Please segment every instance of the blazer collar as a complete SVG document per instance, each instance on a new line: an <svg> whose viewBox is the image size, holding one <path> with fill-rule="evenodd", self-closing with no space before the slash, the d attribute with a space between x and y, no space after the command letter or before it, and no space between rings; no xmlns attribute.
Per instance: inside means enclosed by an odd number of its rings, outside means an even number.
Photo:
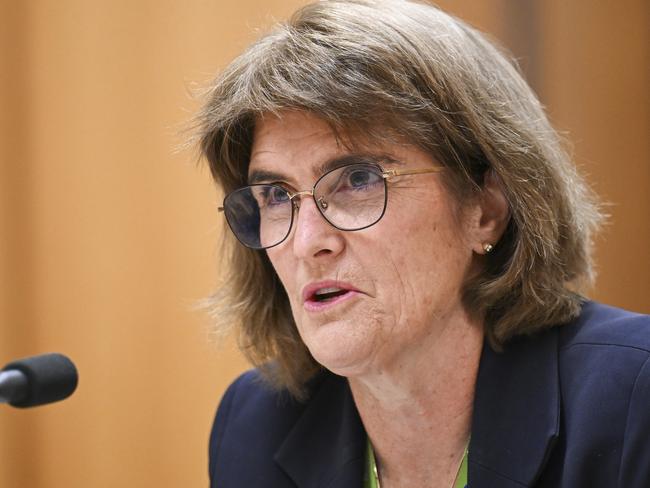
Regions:
<svg viewBox="0 0 650 488"><path fill-rule="evenodd" d="M365 463L366 434L356 408L346 379L329 373L323 373L324 378L313 392L302 414L276 453L274 459L299 488L323 488L327 487L346 488L358 488L362 486Z"/></svg>
<svg viewBox="0 0 650 488"><path fill-rule="evenodd" d="M558 329L552 329L531 339L518 339L509 344L504 352L496 353L486 344L483 349L477 381L469 456L469 486L476 488L497 486L503 488L531 486L539 476L559 435L560 407L558 360ZM325 372L313 389L313 393L302 414L277 452L274 459L299 488L359 488L363 482L366 436L346 379Z"/></svg>
<svg viewBox="0 0 650 488"><path fill-rule="evenodd" d="M495 353L486 343L481 358L476 388L471 439L469 450L469 486L476 488L487 486L513 487L530 486L535 483L548 459L559 434L560 424L560 396L558 354L558 331L556 327L534 337L518 339L509 344L503 353Z"/></svg>

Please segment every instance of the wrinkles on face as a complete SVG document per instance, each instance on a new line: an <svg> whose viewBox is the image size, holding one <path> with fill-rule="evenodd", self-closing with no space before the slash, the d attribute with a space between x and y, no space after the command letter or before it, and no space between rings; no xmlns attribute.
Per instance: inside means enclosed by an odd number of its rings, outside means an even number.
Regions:
<svg viewBox="0 0 650 488"><path fill-rule="evenodd" d="M389 179L386 213L378 223L366 229L350 232L335 229L312 207L306 222L294 222L294 228L285 242L266 251L287 292L299 333L315 359L333 372L346 376L356 376L400 366L412 356L426 362L426 355L420 354L445 330L451 317L461 309L460 291L473 252L465 246L464 228L455 217L451 198L442 183L440 174L420 174ZM318 168L331 158L341 156L343 150L325 123L312 116L295 114L278 119L267 118L257 124L251 167L256 171L281 171L293 186L308 188L319 175ZM303 290L306 285L330 281L346 283L360 291L332 306L325 304L316 312L305 307ZM438 164L429 156L413 146L400 145L394 147L366 148L377 153L389 154L406 169L419 169Z"/></svg>

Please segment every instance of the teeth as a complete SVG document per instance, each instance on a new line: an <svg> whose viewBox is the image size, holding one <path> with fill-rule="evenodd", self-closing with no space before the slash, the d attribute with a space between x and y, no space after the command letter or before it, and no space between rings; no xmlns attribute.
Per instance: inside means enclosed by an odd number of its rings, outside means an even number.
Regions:
<svg viewBox="0 0 650 488"><path fill-rule="evenodd" d="M315 294L316 296L326 294L336 293L342 291L343 291L343 289L336 287L326 287L328 288L323 288L316 291Z"/></svg>

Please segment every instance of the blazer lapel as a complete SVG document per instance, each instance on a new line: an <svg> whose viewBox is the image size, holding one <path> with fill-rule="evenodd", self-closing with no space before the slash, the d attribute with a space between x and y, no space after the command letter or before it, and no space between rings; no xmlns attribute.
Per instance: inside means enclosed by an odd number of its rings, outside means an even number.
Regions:
<svg viewBox="0 0 650 488"><path fill-rule="evenodd" d="M326 373L324 378L312 396L304 412L292 429L277 452L274 459L299 488L360 488L363 481L366 435L354 403L347 381L343 378Z"/></svg>
<svg viewBox="0 0 650 488"><path fill-rule="evenodd" d="M559 433L560 423L560 398L558 360L558 329L552 329L531 339L518 339L509 344L504 352L496 353L486 344L483 351L477 381L469 456L469 487L474 488L511 488L534 485L548 459ZM299 488L359 488L363 482L366 436L346 379L325 372L324 378L316 387L305 410L277 451L274 459Z"/></svg>
<svg viewBox="0 0 650 488"><path fill-rule="evenodd" d="M477 381L471 440L469 451L469 473L468 485L472 488L507 488L533 485L549 457L550 453L559 434L560 424L560 395L558 361L558 329L551 329L531 339L525 338L516 340L507 346L503 353L496 353L486 344L483 351Z"/></svg>

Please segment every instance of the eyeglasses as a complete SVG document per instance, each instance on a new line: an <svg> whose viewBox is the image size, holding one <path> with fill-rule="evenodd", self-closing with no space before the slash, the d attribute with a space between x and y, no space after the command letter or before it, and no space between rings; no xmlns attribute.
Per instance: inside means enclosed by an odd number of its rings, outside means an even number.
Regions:
<svg viewBox="0 0 650 488"><path fill-rule="evenodd" d="M387 203L387 182L393 178L402 176L440 172L445 168L441 167L402 170L392 169L386 170L374 163L356 163L336 168L322 175L316 182L311 190L292 192L277 184L254 184L237 189L226 196L219 211L224 213L228 224L238 240L244 245L253 249L267 249L282 243L289 235L293 224L295 211L299 209L301 198L310 195L314 200L316 207L327 222L337 229L345 231L354 231L364 229L377 223L384 215Z"/></svg>

